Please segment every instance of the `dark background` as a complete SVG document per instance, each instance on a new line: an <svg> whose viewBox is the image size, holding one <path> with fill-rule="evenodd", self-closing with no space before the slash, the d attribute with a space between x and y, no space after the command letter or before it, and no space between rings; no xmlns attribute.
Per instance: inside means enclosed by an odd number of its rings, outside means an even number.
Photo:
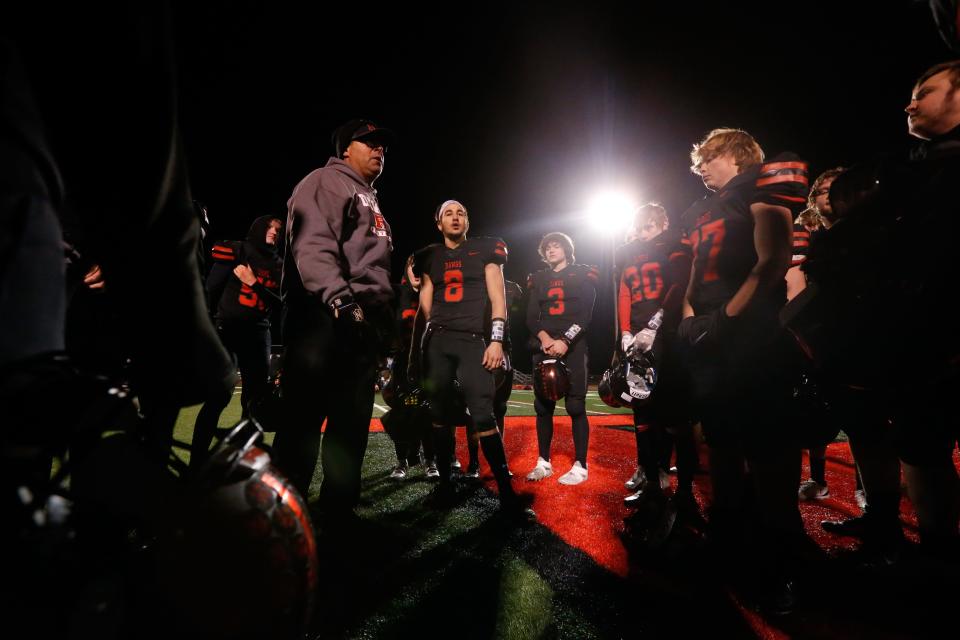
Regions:
<svg viewBox="0 0 960 640"><path fill-rule="evenodd" d="M180 120L194 196L208 206L216 238L242 238L254 217L269 214L285 217L286 201L296 183L330 156L330 130L352 117L366 117L395 130L400 138L388 151L384 175L376 182L383 211L394 231L396 274L408 253L440 238L430 218L437 204L450 197L460 200L470 209L471 235L502 236L511 247L506 277L524 284L528 272L541 267L535 250L540 236L555 229L569 233L577 243L577 261L605 265L611 243L584 223L584 208L593 192L610 187L630 190L639 201L660 200L674 219L706 191L689 169L690 146L716 126L742 127L752 133L769 154L791 150L810 161L812 174L910 144L903 111L916 77L931 64L953 57L939 38L927 3L905 0L885 2L695 3L457 3L439 9L405 2L386 10L374 4L233 2L221 1L171 4ZM150 32L165 8L149 2L119 11L77 5L66 18L54 7L33 10L18 28L22 46L41 52L46 67L37 67L33 77L42 80L73 57L93 49L108 68L120 55L139 46L138 31ZM591 341L594 371L606 365L612 334L612 292L607 288L598 304ZM67 114L87 103L87 70L81 68L65 80L46 83L70 89L54 104ZM98 150L95 131L85 146L72 146L104 162L93 190L109 191L112 173L120 173L122 154ZM122 96L123 86L110 86L107 93Z"/></svg>

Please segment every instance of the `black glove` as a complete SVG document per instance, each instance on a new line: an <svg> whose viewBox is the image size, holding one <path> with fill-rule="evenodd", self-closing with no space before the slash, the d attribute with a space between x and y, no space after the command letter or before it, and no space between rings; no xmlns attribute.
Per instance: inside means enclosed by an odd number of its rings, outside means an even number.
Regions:
<svg viewBox="0 0 960 640"><path fill-rule="evenodd" d="M364 320L364 314L362 309L356 302L350 294L345 294L335 298L331 301L330 306L333 311L335 318L340 322L349 322L362 323Z"/></svg>
<svg viewBox="0 0 960 640"><path fill-rule="evenodd" d="M680 322L677 332L678 338L691 349L698 351L721 348L730 336L737 320L727 315L725 309L725 305L722 306L710 314L700 315L685 318Z"/></svg>

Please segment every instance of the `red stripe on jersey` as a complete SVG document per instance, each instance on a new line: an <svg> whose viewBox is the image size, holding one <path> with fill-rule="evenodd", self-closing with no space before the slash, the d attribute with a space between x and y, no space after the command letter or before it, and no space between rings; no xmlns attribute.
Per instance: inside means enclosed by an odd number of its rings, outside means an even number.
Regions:
<svg viewBox="0 0 960 640"><path fill-rule="evenodd" d="M679 252L670 253L669 260L673 260L679 258L685 257L687 254L684 252L677 251Z"/></svg>
<svg viewBox="0 0 960 640"><path fill-rule="evenodd" d="M794 239L793 243L793 247L796 248L808 247L810 244L809 240L798 239Z"/></svg>
<svg viewBox="0 0 960 640"><path fill-rule="evenodd" d="M494 251L495 254L506 257L505 256L507 255L505 251L497 247Z"/></svg>
<svg viewBox="0 0 960 640"><path fill-rule="evenodd" d="M234 258L233 254L225 254L216 252L212 252L212 258L227 261L232 261Z"/></svg>
<svg viewBox="0 0 960 640"><path fill-rule="evenodd" d="M795 182L808 186L808 179L806 176L798 174L788 174L786 175L773 176L771 177L758 179L756 182L757 187L765 186L771 184L790 182ZM800 199L801 203L805 199Z"/></svg>
<svg viewBox="0 0 960 640"><path fill-rule="evenodd" d="M807 169L807 163L800 161L795 161L791 162L779 162L766 164L761 166L760 172L765 173L769 171L775 171L785 169L800 169L806 171Z"/></svg>
<svg viewBox="0 0 960 640"><path fill-rule="evenodd" d="M234 250L230 247L221 245L214 245L213 249L211 250L216 251L218 251L232 254Z"/></svg>

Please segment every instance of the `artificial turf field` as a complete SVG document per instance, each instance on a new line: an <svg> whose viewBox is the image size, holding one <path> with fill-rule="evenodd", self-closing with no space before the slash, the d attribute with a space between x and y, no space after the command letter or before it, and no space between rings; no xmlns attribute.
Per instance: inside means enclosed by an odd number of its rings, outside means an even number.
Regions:
<svg viewBox="0 0 960 640"><path fill-rule="evenodd" d="M630 511L622 505L623 481L633 472L635 457L629 414L603 405L592 391L587 404L591 423L590 480L576 487L560 486L555 479L573 463L569 419L557 419L552 458L556 475L536 484L522 479L537 458L531 392L514 391L505 429L505 446L518 491L530 496L539 524L517 530L498 516L494 481L483 461L480 482L464 482L457 507L439 512L423 504L433 486L418 468L402 483L387 478L396 461L391 441L374 420L363 470L363 492L357 520L337 527L314 518L320 552L321 586L310 637L323 638L614 638L755 637L880 638L953 637L955 613L935 600L938 593L956 601L956 581L939 590L926 575L921 581L908 567L859 569L852 539L826 535L820 529L819 520L856 515L852 463L846 442L829 446L827 471L831 497L800 506L811 542L799 583L800 607L789 617L764 616L754 611L731 585L737 577L717 568L704 553L695 527L684 527L678 539L656 554L645 553L624 534ZM197 408L187 408L178 419L177 438L188 443ZM696 476L696 491L701 507L710 503L707 476ZM908 538L916 540L916 524L906 500L901 508ZM220 420L224 428L239 419L238 393ZM467 464L463 429L458 430L458 456ZM318 465L310 493L314 496L323 477ZM378 396L375 417L386 408Z"/></svg>

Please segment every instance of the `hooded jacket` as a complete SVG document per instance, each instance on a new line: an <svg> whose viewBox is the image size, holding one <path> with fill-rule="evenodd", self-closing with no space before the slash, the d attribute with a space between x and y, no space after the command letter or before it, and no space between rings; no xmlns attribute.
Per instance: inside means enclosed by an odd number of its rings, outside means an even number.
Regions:
<svg viewBox="0 0 960 640"><path fill-rule="evenodd" d="M365 308L378 307L391 303L393 295L390 279L391 230L380 211L375 191L343 160L331 157L326 166L310 173L295 188L289 200L286 234L287 248L283 273L283 291L293 299L308 295L317 296L328 306L335 297L350 295Z"/></svg>
<svg viewBox="0 0 960 640"><path fill-rule="evenodd" d="M224 241L215 243L211 253L213 263L207 282L210 306L219 321L249 321L268 326L271 312L280 302L280 281L282 270L282 261L278 253L277 244L271 245L266 243L266 234L272 220L278 219L274 216L261 216L252 223L245 241ZM245 285L232 271L239 264L247 264L254 272L258 281L251 286ZM281 242L282 228L278 233L276 243Z"/></svg>

